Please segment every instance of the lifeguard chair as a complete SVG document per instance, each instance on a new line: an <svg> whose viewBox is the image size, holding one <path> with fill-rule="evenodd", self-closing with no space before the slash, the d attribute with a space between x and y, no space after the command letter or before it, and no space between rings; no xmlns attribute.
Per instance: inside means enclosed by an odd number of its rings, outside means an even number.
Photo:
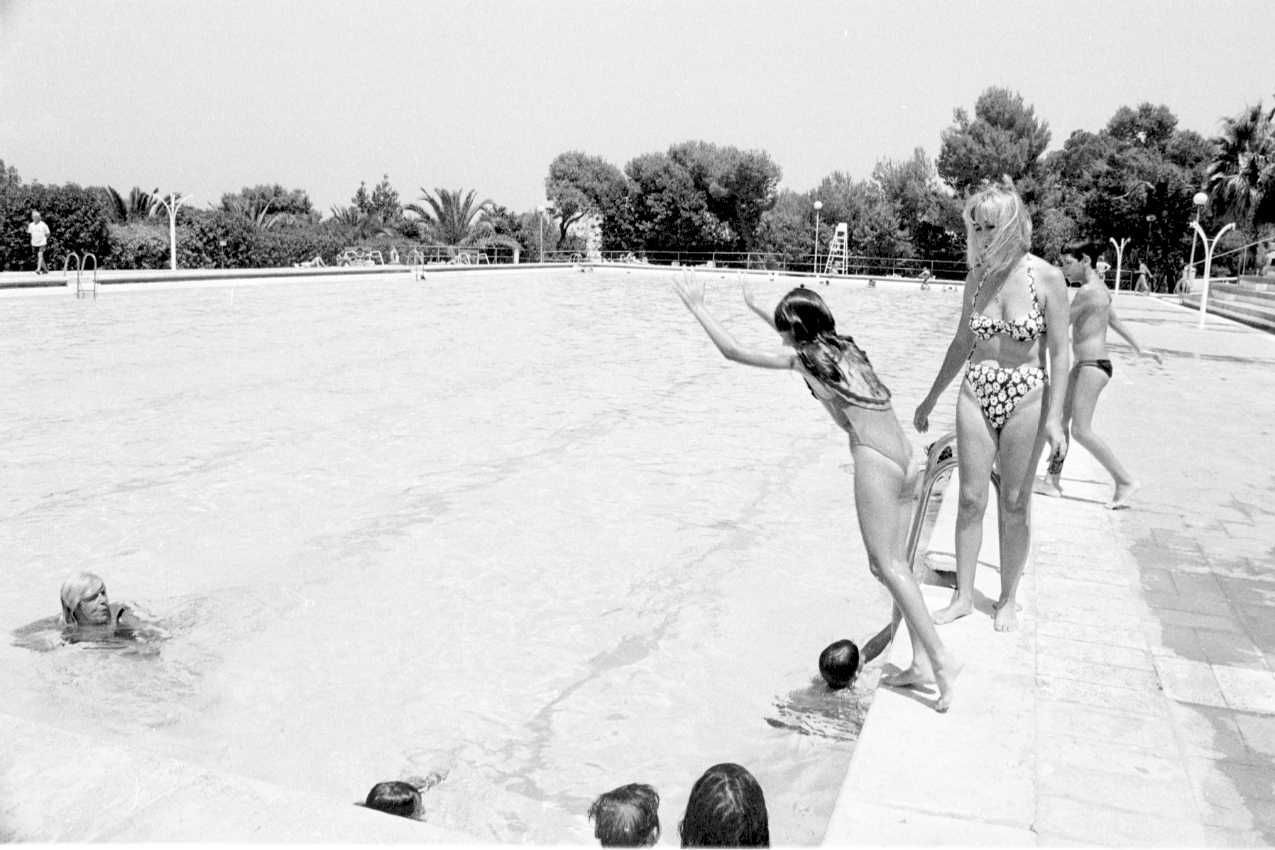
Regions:
<svg viewBox="0 0 1275 850"><path fill-rule="evenodd" d="M848 271L848 223L842 222L837 224L830 244L826 265L823 274L828 275L835 273L845 275Z"/></svg>

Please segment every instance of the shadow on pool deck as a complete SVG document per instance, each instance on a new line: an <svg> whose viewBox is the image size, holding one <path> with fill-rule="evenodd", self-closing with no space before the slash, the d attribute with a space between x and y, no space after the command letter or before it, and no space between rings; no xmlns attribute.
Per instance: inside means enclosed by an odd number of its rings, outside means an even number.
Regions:
<svg viewBox="0 0 1275 850"><path fill-rule="evenodd" d="M1196 329L1197 315L1159 300L1121 296L1118 309L1143 344L1171 353L1163 368L1132 360L1125 348L1112 345L1117 372L1099 404L1094 426L1144 483L1132 510L1109 512L1110 477L1084 449L1073 449L1064 473L1065 499L1034 497L1034 553L1020 588L1022 628L1013 634L997 634L986 614L976 613L939 630L966 663L953 709L945 716L900 693L884 689L876 696L824 841L837 844L1099 844L1252 846L1275 844L1275 507L1274 375L1266 365L1275 357L1275 338L1217 318ZM930 559L951 562L956 500L948 498L932 539ZM1000 577L984 564L975 580L978 591L995 599ZM996 562L994 508L985 525L983 560ZM931 608L945 604L950 590L925 587ZM908 662L907 641L895 640L893 661Z"/></svg>

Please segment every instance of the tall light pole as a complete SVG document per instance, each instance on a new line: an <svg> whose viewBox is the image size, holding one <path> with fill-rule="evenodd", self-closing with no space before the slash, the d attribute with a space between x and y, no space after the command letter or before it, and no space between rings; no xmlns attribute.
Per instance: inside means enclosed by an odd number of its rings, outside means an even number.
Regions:
<svg viewBox="0 0 1275 850"><path fill-rule="evenodd" d="M539 244L539 253L538 262L542 264L544 260L543 239L543 221L545 209L543 205L536 208L538 220Z"/></svg>
<svg viewBox="0 0 1275 850"><path fill-rule="evenodd" d="M822 201L816 200L813 205L816 215L815 219L814 242L814 256L812 262L812 272L817 275L818 273L818 253L819 231L819 224L820 212L823 206Z"/></svg>
<svg viewBox="0 0 1275 850"><path fill-rule="evenodd" d="M1196 209L1196 213L1193 225L1197 225L1192 232L1192 242L1189 269L1189 276L1194 276L1194 270L1195 252L1198 224L1202 211L1209 201L1209 195L1202 191L1195 194L1192 199Z"/></svg>
<svg viewBox="0 0 1275 850"><path fill-rule="evenodd" d="M1121 239L1118 244L1114 238L1109 238L1110 243L1116 248L1117 262L1116 270L1115 291L1118 295L1120 287L1120 279L1122 264L1123 251L1128 242L1131 240L1127 237Z"/></svg>
<svg viewBox="0 0 1275 850"><path fill-rule="evenodd" d="M177 270L175 224L175 220L179 207L193 196L189 195L180 195L171 192L167 198L161 196L158 200L166 209L168 213L170 226L169 230L170 240L170 270Z"/></svg>
<svg viewBox="0 0 1275 850"><path fill-rule="evenodd" d="M1225 225L1210 242L1205 232L1198 222L1192 221L1192 228L1200 236L1205 248L1205 261L1200 306L1199 328L1203 329L1205 325L1207 303L1210 286L1211 263L1214 250L1218 242L1224 234L1236 226L1234 222Z"/></svg>

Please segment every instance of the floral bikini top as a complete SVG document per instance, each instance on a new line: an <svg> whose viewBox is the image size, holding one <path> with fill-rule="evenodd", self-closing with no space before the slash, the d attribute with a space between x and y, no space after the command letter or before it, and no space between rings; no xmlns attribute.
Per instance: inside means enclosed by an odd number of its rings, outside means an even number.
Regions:
<svg viewBox="0 0 1275 850"><path fill-rule="evenodd" d="M1030 262L1026 269L1029 287L1032 297L1032 307L1025 318L1010 321L995 319L980 312L972 312L969 321L969 329L977 339L988 340L999 334L1006 335L1019 342L1030 342L1040 337L1046 329L1046 319L1041 309L1034 283L1034 276ZM985 271L974 294L974 303L976 303L983 282L986 278Z"/></svg>

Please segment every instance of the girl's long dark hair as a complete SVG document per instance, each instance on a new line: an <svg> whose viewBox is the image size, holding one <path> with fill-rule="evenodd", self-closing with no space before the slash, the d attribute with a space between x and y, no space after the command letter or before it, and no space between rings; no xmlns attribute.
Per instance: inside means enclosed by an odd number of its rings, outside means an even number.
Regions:
<svg viewBox="0 0 1275 850"><path fill-rule="evenodd" d="M803 287L799 287L787 293L775 307L774 322L777 331L791 334L800 361L805 369L822 383L848 400L862 404L866 402L889 404L890 392L877 378L866 354L850 336L837 333L834 318L826 303L817 293ZM851 380L840 365L848 353L867 367L863 376L868 385L869 394L853 389Z"/></svg>
<svg viewBox="0 0 1275 850"><path fill-rule="evenodd" d="M722 763L709 768L696 782L691 791L684 817L679 826L682 847L769 847L768 814L762 789L750 772L738 764Z"/></svg>

